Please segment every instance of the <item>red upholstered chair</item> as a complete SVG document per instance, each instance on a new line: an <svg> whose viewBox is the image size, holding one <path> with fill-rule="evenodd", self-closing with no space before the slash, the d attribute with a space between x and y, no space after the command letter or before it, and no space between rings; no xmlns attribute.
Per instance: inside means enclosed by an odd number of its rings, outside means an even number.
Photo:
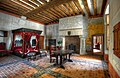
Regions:
<svg viewBox="0 0 120 78"><path fill-rule="evenodd" d="M55 56L53 52L57 49L53 46L50 46L50 63L53 62L54 62L55 58Z"/></svg>
<svg viewBox="0 0 120 78"><path fill-rule="evenodd" d="M12 51L6 50L6 43L2 42L1 44L0 42L0 54L1 56L10 54Z"/></svg>

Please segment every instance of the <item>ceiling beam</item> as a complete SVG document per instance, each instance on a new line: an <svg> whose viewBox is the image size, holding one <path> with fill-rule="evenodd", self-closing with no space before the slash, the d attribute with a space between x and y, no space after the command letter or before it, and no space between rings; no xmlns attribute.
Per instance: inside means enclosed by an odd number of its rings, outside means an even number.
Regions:
<svg viewBox="0 0 120 78"><path fill-rule="evenodd" d="M94 11L94 15L97 15L97 4L96 0L93 0Z"/></svg>
<svg viewBox="0 0 120 78"><path fill-rule="evenodd" d="M85 14L82 8L81 7L81 6L78 1L79 0L74 0L74 2L78 9L81 13L83 16Z"/></svg>
<svg viewBox="0 0 120 78"><path fill-rule="evenodd" d="M63 5L65 4L61 5L62 10L64 10L68 17L69 16L71 15L68 9L69 8L67 8Z"/></svg>
<svg viewBox="0 0 120 78"><path fill-rule="evenodd" d="M109 0L103 0L101 11L101 15L103 15L105 11L105 6L106 8L107 2Z"/></svg>
<svg viewBox="0 0 120 78"><path fill-rule="evenodd" d="M70 14L71 15L75 15L75 14L72 9L68 3L66 3L66 5L65 3L66 9L67 7Z"/></svg>
<svg viewBox="0 0 120 78"><path fill-rule="evenodd" d="M91 15L90 12L88 5L87 0L84 0L84 6L88 14L88 17Z"/></svg>
<svg viewBox="0 0 120 78"><path fill-rule="evenodd" d="M54 0L50 2L45 4L44 6L43 4L43 6L31 11L32 12L27 13L26 16L28 16L28 17L33 14L41 12L47 9L54 8L52 7L58 6L62 4L66 3L70 1L73 1L71 0L58 0L60 1L56 0Z"/></svg>
<svg viewBox="0 0 120 78"><path fill-rule="evenodd" d="M45 0L38 0L44 3L45 4L48 2Z"/></svg>
<svg viewBox="0 0 120 78"><path fill-rule="evenodd" d="M77 15L80 14L80 13L77 7L74 3L75 2L71 1L71 6L74 10Z"/></svg>
<svg viewBox="0 0 120 78"><path fill-rule="evenodd" d="M76 15L76 10L73 5L72 2L68 2L68 4L71 9L74 15L75 13Z"/></svg>

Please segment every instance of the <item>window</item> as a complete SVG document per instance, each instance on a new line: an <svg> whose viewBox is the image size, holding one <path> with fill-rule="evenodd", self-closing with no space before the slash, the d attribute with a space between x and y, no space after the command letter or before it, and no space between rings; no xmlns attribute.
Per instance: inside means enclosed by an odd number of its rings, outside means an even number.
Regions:
<svg viewBox="0 0 120 78"><path fill-rule="evenodd" d="M106 42L107 46L106 47L108 51L109 48L110 42L110 38L109 29L110 29L109 26L109 14L107 14L106 17Z"/></svg>
<svg viewBox="0 0 120 78"><path fill-rule="evenodd" d="M114 49L114 54L120 58L120 21L118 24L114 26L114 48L113 51Z"/></svg>

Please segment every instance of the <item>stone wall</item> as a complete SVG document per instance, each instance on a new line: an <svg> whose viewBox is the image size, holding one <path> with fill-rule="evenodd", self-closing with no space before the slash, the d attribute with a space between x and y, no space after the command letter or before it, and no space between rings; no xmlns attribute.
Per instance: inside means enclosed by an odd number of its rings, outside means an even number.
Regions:
<svg viewBox="0 0 120 78"><path fill-rule="evenodd" d="M87 34L86 30L88 25L88 21L87 17L85 17L81 15L77 15L77 16L68 17L64 18L61 18L59 21L59 35L62 36L68 36L68 31L69 31L72 33L69 35L73 36L78 35L76 36L80 35L83 35L83 32L85 37Z"/></svg>
<svg viewBox="0 0 120 78"><path fill-rule="evenodd" d="M109 73L111 74L113 78L118 78L120 77L120 58L119 59L116 55L115 56L113 52L114 44L114 37L112 36L114 36L113 32L113 28L119 21L120 23L120 4L119 6L120 0L110 0L110 41L109 54L109 61L114 69L117 73L119 76L119 77L118 77L115 75L113 74L116 73L112 70L109 71L113 73Z"/></svg>
<svg viewBox="0 0 120 78"><path fill-rule="evenodd" d="M58 34L59 30L58 31L59 27L59 24L50 24L52 25L47 25L46 28L46 46L48 46L48 39L56 39L56 45L59 40L59 32Z"/></svg>

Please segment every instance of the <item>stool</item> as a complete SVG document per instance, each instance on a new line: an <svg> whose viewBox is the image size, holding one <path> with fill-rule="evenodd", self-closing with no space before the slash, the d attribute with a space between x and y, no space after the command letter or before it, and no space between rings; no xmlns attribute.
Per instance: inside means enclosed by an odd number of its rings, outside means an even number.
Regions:
<svg viewBox="0 0 120 78"><path fill-rule="evenodd" d="M27 54L28 61L29 60L35 60L36 58L36 53L35 52L31 52Z"/></svg>

